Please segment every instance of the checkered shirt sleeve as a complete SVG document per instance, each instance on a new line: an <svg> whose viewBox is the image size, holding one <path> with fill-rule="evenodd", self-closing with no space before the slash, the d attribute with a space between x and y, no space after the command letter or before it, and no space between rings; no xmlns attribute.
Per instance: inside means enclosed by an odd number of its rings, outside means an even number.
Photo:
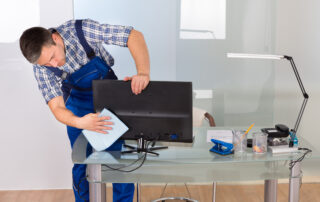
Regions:
<svg viewBox="0 0 320 202"><path fill-rule="evenodd" d="M115 45L125 47L127 47L127 43L128 39L130 33L133 28L129 26L114 25L104 24L99 24L99 23L95 21L90 19L83 20L82 25L82 26L85 37L89 43L99 43L103 42L109 45Z"/></svg>
<svg viewBox="0 0 320 202"><path fill-rule="evenodd" d="M33 68L35 77L37 81L39 89L47 104L51 99L52 99L58 96L62 96L63 94L62 90L61 89L61 79L56 76L51 72L45 68L43 68L38 65L34 65Z"/></svg>

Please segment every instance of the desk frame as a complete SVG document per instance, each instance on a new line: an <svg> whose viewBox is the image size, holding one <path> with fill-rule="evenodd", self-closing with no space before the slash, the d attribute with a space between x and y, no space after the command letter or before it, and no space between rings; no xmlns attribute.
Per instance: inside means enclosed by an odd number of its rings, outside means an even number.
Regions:
<svg viewBox="0 0 320 202"><path fill-rule="evenodd" d="M106 183L100 183L102 180L102 168L101 164L88 164L87 169L89 185L90 201L93 202L106 202ZM300 191L301 179L301 163L297 161L291 170L289 181L289 202L299 202ZM277 202L277 190L278 180L273 179L271 180L265 180L264 188L264 202ZM215 197L213 197L213 201L215 201Z"/></svg>

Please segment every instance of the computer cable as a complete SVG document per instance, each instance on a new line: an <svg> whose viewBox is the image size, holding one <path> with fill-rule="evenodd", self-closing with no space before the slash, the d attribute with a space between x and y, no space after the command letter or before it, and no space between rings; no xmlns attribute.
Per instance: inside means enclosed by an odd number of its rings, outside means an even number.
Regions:
<svg viewBox="0 0 320 202"><path fill-rule="evenodd" d="M307 154L312 152L313 151L308 148L298 148L298 150L302 150L305 151L303 155L296 160L292 160L289 164L289 169L292 170L292 169L295 165L297 162L302 162L302 161L305 157Z"/></svg>
<svg viewBox="0 0 320 202"><path fill-rule="evenodd" d="M157 134L159 135L155 138L154 139L152 142L151 148L155 146L156 142L160 139L161 135L162 134Z"/></svg>
<svg viewBox="0 0 320 202"><path fill-rule="evenodd" d="M102 171L107 171L111 170L116 171L122 171L121 169L129 167L133 165L139 161L139 160L144 159L146 155L145 154L143 155L134 161L127 165L122 166L117 168L112 167L106 164L101 164L102 167L106 167L109 169L102 169Z"/></svg>
<svg viewBox="0 0 320 202"><path fill-rule="evenodd" d="M132 172L140 168L144 163L147 157L147 153L145 152L146 153L142 156L138 158L138 159L127 165L117 168L112 167L106 164L101 164L101 166L106 167L110 170L124 172ZM138 162L138 161L142 159L142 162L136 167L130 170L123 170L121 169L129 167L131 166ZM152 142L151 142L148 142L146 146L147 149ZM104 171L109 171L107 170L101 170Z"/></svg>
<svg viewBox="0 0 320 202"><path fill-rule="evenodd" d="M86 175L85 177L81 178L77 184L74 183L74 179L73 181L73 185L75 189L78 194L78 195L82 201L83 200L85 202L87 202L87 200L83 198L82 197L80 194L80 185L82 182L83 181L89 176Z"/></svg>

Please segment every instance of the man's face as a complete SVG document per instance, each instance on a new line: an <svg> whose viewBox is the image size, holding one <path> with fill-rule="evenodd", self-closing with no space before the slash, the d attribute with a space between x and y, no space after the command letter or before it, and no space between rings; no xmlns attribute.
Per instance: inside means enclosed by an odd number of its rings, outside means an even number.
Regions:
<svg viewBox="0 0 320 202"><path fill-rule="evenodd" d="M42 49L41 54L37 62L37 64L41 65L42 66L56 67L64 65L66 61L64 46L63 42L61 41L54 40L56 44L55 45L51 45L43 46Z"/></svg>

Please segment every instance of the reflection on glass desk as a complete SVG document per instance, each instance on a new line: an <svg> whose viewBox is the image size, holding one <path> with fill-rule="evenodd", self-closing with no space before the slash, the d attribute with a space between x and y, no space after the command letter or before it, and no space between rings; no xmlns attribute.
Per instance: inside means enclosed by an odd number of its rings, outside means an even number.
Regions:
<svg viewBox="0 0 320 202"><path fill-rule="evenodd" d="M202 127L204 128L194 128L194 143L188 147L173 146L168 149L156 151L161 155L157 156L148 155L142 167L132 172L127 173L113 170L107 167L111 167L116 169L122 167L121 170L130 170L136 167L141 163L142 159L130 166L126 167L139 158L143 158L143 154L122 154L119 152L95 152L87 157L85 153L87 142L85 138L80 136L74 145L72 156L73 162L79 164L87 164L89 168L88 175L89 173L88 181L92 183L123 182L157 183L188 182L200 183L207 182L232 181L266 180L266 182L278 179L289 178L293 181L295 177L300 181L301 175L299 162L294 168L294 172L289 169L289 162L299 159L303 154L303 152L280 154L274 155L268 152L265 154L254 154L249 147L246 152L240 155L234 154L224 156L208 151L214 144L206 142L207 130L216 130L227 129L218 127L210 128ZM307 155L306 158L311 159L320 157L320 152L305 140L301 137L299 140L299 147L306 147L312 150L312 153ZM90 178L90 168L94 170L99 175ZM294 193L294 189L300 185L297 181L292 188L290 192ZM249 136L254 132L260 130L259 128L253 128ZM298 196L291 196L292 201L296 201ZM270 198L274 197L274 193Z"/></svg>

